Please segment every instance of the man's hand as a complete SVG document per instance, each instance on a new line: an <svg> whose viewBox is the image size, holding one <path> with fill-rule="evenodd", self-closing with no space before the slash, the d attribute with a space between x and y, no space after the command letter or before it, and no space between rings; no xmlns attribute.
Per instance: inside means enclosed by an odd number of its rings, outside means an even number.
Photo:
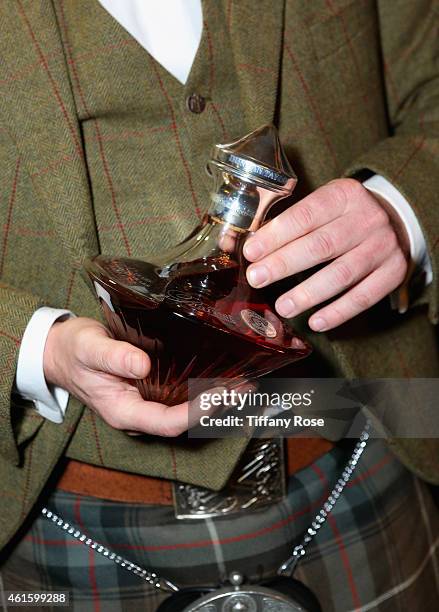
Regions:
<svg viewBox="0 0 439 612"><path fill-rule="evenodd" d="M330 262L316 273L278 298L276 308L281 317L292 317L342 293L344 294L313 314L309 320L310 327L316 331L326 331L341 324L375 304L401 284L405 277L408 265L408 240L401 222L392 215L391 209L380 202L355 179L337 179L320 188L269 222L248 239L244 247L244 254L251 263L247 271L247 277L250 284L258 288L323 263Z"/></svg>
<svg viewBox="0 0 439 612"><path fill-rule="evenodd" d="M44 356L44 370L47 383L63 387L96 412L111 426L117 429L163 436L176 436L188 429L188 403L170 407L154 402L145 402L131 380L146 378L150 369L150 361L146 353L128 343L111 339L105 327L98 322L87 318L76 318L55 324L51 329L46 344Z"/></svg>

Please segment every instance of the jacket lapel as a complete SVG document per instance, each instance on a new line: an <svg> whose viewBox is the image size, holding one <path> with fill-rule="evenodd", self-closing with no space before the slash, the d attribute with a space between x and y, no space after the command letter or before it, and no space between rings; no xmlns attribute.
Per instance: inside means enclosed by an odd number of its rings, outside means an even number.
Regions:
<svg viewBox="0 0 439 612"><path fill-rule="evenodd" d="M80 133L62 45L52 3L46 0L15 0L1 3L0 10L0 115L2 124L14 140L34 186L38 198L34 205L47 207L54 227L67 256L78 269L85 258L98 252L98 243Z"/></svg>
<svg viewBox="0 0 439 612"><path fill-rule="evenodd" d="M249 129L254 129L262 124L275 121L277 98L283 39L284 5L284 0L234 0L226 3L226 16L228 23L233 54L241 91L241 99Z"/></svg>

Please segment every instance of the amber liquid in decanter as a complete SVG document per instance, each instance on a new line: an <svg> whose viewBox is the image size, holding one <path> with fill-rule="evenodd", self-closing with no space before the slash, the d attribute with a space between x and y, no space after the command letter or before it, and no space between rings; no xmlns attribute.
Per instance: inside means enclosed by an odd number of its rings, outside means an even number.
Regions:
<svg viewBox="0 0 439 612"><path fill-rule="evenodd" d="M145 379L136 382L143 399L175 405L188 399L188 378L205 379L225 378L234 380L257 378L308 355L312 349L266 302L262 291L253 289L248 283L245 275L247 264L241 251L250 231L257 229L270 205L285 194L277 184L271 185L270 180L284 181L287 173L269 176L270 166L245 155L241 149L232 161L221 159L218 164L211 160L216 176L216 185L211 207L198 229L176 248L148 261L133 259L100 256L87 263L86 267L102 306L110 330L114 338L127 341L145 351L151 359L151 371ZM271 125L267 136L273 140L278 156L280 146ZM242 158L250 164L243 171ZM261 178L264 169L269 174ZM261 129L256 134L261 139Z"/></svg>

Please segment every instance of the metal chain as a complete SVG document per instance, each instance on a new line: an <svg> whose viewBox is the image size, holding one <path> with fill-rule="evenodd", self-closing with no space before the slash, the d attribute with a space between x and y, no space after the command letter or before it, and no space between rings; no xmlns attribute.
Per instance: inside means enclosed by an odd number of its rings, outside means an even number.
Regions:
<svg viewBox="0 0 439 612"><path fill-rule="evenodd" d="M308 546L317 534L334 508L339 498L357 466L359 460L365 449L370 436L370 423L367 423L363 430L351 456L340 477L306 533L301 543L294 547L291 557L284 562L278 570L277 575L292 576L299 561L304 557ZM51 511L44 507L42 510L42 514L67 533L98 553L109 559L121 567L131 572L158 589L169 592L176 592L180 589L168 580L161 577L155 572L142 568L136 564L118 555L103 545L88 537L83 533Z"/></svg>
<svg viewBox="0 0 439 612"><path fill-rule="evenodd" d="M121 567L129 571L143 579L150 584L159 589L166 591L176 592L179 590L178 587L168 580L162 578L156 573L142 568L136 564L122 557L111 551L106 547L87 536L51 511L44 507L42 510L42 514L70 535L105 557L113 561Z"/></svg>
<svg viewBox="0 0 439 612"><path fill-rule="evenodd" d="M370 436L370 422L367 422L354 449L352 455L337 482L320 510L306 532L302 542L294 547L291 557L284 562L277 571L278 575L289 576L293 575L298 563L305 556L307 548L310 543L315 537L321 528L325 523L328 516L333 510L337 502L358 464L359 460L365 449Z"/></svg>

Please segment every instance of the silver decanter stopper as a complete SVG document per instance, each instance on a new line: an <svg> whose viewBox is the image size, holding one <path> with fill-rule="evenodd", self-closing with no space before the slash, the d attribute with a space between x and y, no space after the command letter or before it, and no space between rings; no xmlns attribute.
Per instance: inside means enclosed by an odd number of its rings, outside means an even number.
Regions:
<svg viewBox="0 0 439 612"><path fill-rule="evenodd" d="M215 180L215 187L212 196L213 206L209 213L219 221L230 224L237 229L254 231L260 226L270 207L277 201L290 195L297 184L297 178L280 143L277 130L274 125L269 124L261 127L242 138L229 144L218 144L214 146L208 166L208 170Z"/></svg>

